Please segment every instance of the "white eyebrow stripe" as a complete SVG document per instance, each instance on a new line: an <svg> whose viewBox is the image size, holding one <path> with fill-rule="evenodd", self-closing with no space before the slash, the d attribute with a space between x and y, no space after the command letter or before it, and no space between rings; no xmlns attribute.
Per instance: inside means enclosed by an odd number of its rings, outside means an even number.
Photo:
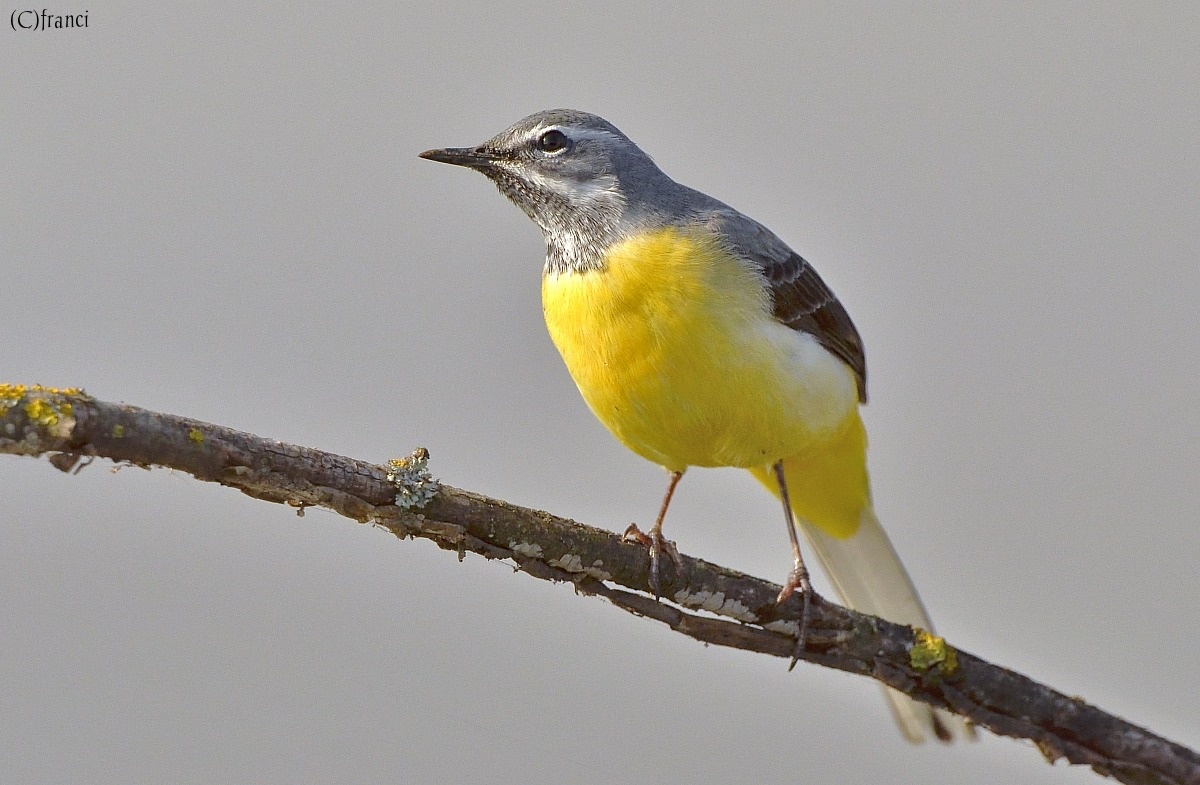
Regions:
<svg viewBox="0 0 1200 785"><path fill-rule="evenodd" d="M603 141L615 140L620 137L604 129L584 128L576 127L554 123L535 127L530 133L528 138L532 140L551 130L557 130L563 133L570 139L576 141L585 140L592 141L596 140Z"/></svg>

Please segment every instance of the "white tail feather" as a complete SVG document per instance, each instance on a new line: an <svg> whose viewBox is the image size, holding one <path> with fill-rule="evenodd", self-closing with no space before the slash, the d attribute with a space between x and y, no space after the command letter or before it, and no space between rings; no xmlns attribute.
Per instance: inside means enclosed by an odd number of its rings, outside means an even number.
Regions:
<svg viewBox="0 0 1200 785"><path fill-rule="evenodd" d="M842 600L851 608L897 623L909 625L933 632L933 626L908 575L873 511L868 507L860 515L860 526L854 535L845 539L832 537L801 519L798 523ZM915 701L893 689L884 686L886 696L903 733L910 741L919 743L929 736L950 740L955 734L974 739L975 729L957 716Z"/></svg>

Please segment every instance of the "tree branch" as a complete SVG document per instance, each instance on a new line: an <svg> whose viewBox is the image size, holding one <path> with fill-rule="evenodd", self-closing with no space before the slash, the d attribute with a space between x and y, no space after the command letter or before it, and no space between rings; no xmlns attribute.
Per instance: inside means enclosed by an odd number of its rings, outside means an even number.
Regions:
<svg viewBox="0 0 1200 785"><path fill-rule="evenodd" d="M775 604L778 585L684 555L682 572L668 569L661 589L672 605L649 597L647 551L611 532L444 485L419 510L396 507L398 489L387 468L328 453L278 442L208 423L93 399L81 391L0 384L0 453L48 457L58 469L77 472L97 457L143 467L164 466L237 489L251 496L296 507L321 506L358 521L374 523L401 537L426 537L445 549L511 561L534 578L572 583L580 593L602 596L628 612L659 621L696 640L786 658L792 655L800 602L794 597L781 607ZM1061 758L1128 784L1200 785L1200 754L1028 678L951 647L932 635L855 612L814 596L803 660L876 679L928 704L953 711L998 734L1032 740L1051 762ZM419 492L436 488L416 471L400 482L426 482Z"/></svg>

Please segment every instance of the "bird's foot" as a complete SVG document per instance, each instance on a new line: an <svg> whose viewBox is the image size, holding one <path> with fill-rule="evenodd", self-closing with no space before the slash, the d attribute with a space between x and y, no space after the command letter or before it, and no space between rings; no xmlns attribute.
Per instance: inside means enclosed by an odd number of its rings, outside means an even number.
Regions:
<svg viewBox="0 0 1200 785"><path fill-rule="evenodd" d="M795 646L788 670L793 670L805 647L809 611L813 592L808 573L802 562L797 562L793 568L777 597L777 604L783 604L793 593L800 591L802 606L798 623L799 627Z"/></svg>
<svg viewBox="0 0 1200 785"><path fill-rule="evenodd" d="M661 556L665 553L675 565L677 572L681 574L683 570L683 561L674 542L666 539L659 527L652 528L649 533L642 532L636 523L631 523L622 536L622 540L636 542L647 548L651 560L649 576L649 585L656 599L660 597L660 583L659 579Z"/></svg>

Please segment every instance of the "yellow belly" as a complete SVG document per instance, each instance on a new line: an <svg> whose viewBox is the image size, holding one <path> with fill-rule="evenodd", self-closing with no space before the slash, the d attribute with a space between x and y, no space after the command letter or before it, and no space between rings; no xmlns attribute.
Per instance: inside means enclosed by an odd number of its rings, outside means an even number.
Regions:
<svg viewBox="0 0 1200 785"><path fill-rule="evenodd" d="M723 250L705 230L665 229L627 240L609 250L602 270L550 273L543 278L543 306L548 330L589 407L620 441L637 453L674 471L693 466L763 467L786 457L801 456L830 442L857 421L857 395L852 372L810 336L790 329L771 318L767 291L759 275Z"/></svg>

